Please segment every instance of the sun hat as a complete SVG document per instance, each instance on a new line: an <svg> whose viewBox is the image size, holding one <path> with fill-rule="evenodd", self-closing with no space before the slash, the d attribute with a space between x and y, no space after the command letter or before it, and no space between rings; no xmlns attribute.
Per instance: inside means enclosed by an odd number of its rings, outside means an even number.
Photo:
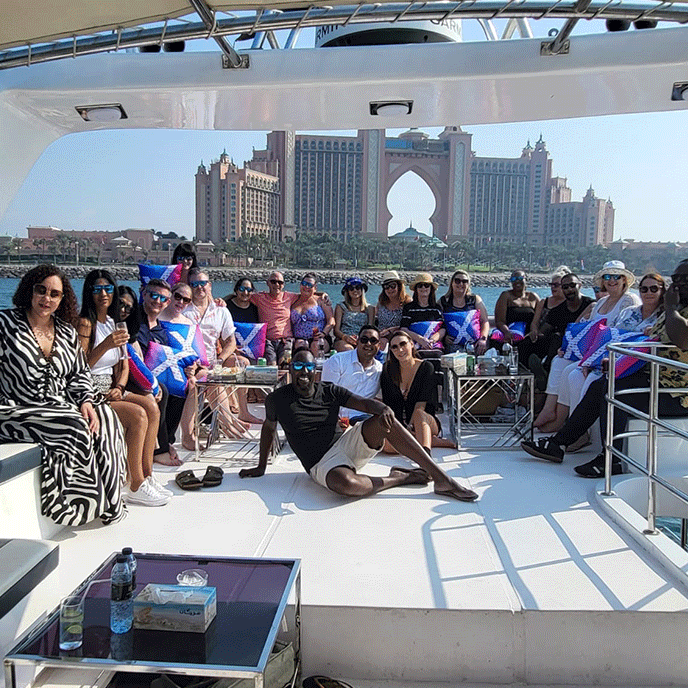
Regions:
<svg viewBox="0 0 688 688"><path fill-rule="evenodd" d="M626 268L624 262L617 260L612 260L604 263L601 269L594 275L593 282L598 285L601 285L603 275L608 274L623 274L626 278L627 288L630 288L634 283L636 279L633 273Z"/></svg>
<svg viewBox="0 0 688 688"><path fill-rule="evenodd" d="M383 285L389 282L402 282L403 284L403 279L399 275L399 274L396 270L387 271L383 273L382 280L381 284Z"/></svg>
<svg viewBox="0 0 688 688"><path fill-rule="evenodd" d="M411 281L410 287L412 290L415 289L416 285L420 283L429 283L433 285L437 289L439 285L435 282L434 282L431 274L426 272L418 273L412 282Z"/></svg>
<svg viewBox="0 0 688 688"><path fill-rule="evenodd" d="M347 278L341 291L342 295L344 295L349 287L356 286L361 286L364 292L368 290L368 284L358 276L352 276L354 277Z"/></svg>

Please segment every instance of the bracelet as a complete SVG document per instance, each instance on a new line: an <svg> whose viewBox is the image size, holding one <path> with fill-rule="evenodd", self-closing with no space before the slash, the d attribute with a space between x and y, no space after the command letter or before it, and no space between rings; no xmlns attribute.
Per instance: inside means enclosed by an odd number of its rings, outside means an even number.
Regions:
<svg viewBox="0 0 688 688"><path fill-rule="evenodd" d="M120 390L123 393L125 389L125 386L122 384L120 383L116 385L115 388Z"/></svg>

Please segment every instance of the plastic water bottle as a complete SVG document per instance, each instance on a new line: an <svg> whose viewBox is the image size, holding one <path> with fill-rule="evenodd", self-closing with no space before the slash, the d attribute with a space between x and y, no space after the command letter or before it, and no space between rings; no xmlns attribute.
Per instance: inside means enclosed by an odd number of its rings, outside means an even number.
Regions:
<svg viewBox="0 0 688 688"><path fill-rule="evenodd" d="M125 633L131 629L133 621L132 575L127 556L119 553L111 574L110 628L112 632L118 634Z"/></svg>
<svg viewBox="0 0 688 688"><path fill-rule="evenodd" d="M467 354L466 359L466 373L469 375L473 375L475 372L475 358L474 354L475 350L474 343L468 342L465 349Z"/></svg>
<svg viewBox="0 0 688 688"><path fill-rule="evenodd" d="M122 549L122 554L126 556L130 567L132 580L131 587L132 597L136 587L136 579L137 563L136 559L133 554L133 551L131 547L126 547Z"/></svg>

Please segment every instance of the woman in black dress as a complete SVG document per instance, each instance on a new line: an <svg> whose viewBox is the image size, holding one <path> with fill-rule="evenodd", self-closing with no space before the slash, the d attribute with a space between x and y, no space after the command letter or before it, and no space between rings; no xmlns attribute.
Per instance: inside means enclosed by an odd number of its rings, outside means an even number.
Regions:
<svg viewBox="0 0 688 688"><path fill-rule="evenodd" d="M41 485L41 509L43 514L62 526L78 526L99 518L105 523L115 522L125 515L121 491L124 482L126 449L122 427L115 413L94 387L90 369L73 325L77 317L76 299L68 279L56 266L39 265L24 275L13 297L14 309L0 311L0 441L38 443L42 452Z"/></svg>
<svg viewBox="0 0 688 688"><path fill-rule="evenodd" d="M397 419L414 434L417 440L429 454L435 438L435 445L441 433L441 425L436 416L437 386L434 367L429 360L420 360L410 338L404 331L398 331L391 336L389 343L389 353L381 375L381 387L383 400L394 412Z"/></svg>

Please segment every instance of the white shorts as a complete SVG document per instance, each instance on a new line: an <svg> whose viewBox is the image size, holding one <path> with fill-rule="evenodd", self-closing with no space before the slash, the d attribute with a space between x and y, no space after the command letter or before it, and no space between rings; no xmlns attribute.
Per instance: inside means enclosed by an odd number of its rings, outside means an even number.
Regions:
<svg viewBox="0 0 688 688"><path fill-rule="evenodd" d="M382 447L375 449L368 446L362 434L363 421L348 428L331 448L325 454L318 463L311 468L310 475L313 480L327 489L326 476L333 469L339 466L346 466L356 472L366 465L370 460L378 454Z"/></svg>

